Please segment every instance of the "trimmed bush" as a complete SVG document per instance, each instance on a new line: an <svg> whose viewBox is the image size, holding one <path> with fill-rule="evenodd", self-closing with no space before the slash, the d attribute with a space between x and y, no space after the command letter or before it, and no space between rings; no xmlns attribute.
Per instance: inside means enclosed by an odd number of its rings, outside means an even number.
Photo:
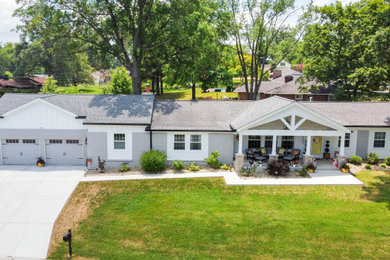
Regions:
<svg viewBox="0 0 390 260"><path fill-rule="evenodd" d="M379 155L375 153L370 153L367 157L367 163L372 164L377 164L379 161Z"/></svg>
<svg viewBox="0 0 390 260"><path fill-rule="evenodd" d="M286 176L289 171L289 162L287 161L283 162L281 161L273 161L269 163L268 162L268 166L267 171L269 175L278 176Z"/></svg>
<svg viewBox="0 0 390 260"><path fill-rule="evenodd" d="M183 161L181 161L175 160L174 162L173 160L172 167L177 171L183 171L181 170L185 169L185 165Z"/></svg>
<svg viewBox="0 0 390 260"><path fill-rule="evenodd" d="M383 168L387 168L387 166L384 162L383 164L381 164L382 169Z"/></svg>
<svg viewBox="0 0 390 260"><path fill-rule="evenodd" d="M220 168L223 170L231 171L232 170L232 166L231 165L223 164L223 166L222 164Z"/></svg>
<svg viewBox="0 0 390 260"><path fill-rule="evenodd" d="M385 160L385 164L388 166L390 166L390 157L386 157Z"/></svg>
<svg viewBox="0 0 390 260"><path fill-rule="evenodd" d="M362 162L363 161L361 157L354 155L356 156L351 156L348 161L349 161L349 163L356 165L360 165Z"/></svg>
<svg viewBox="0 0 390 260"><path fill-rule="evenodd" d="M192 164L188 164L187 167L188 170L193 172L198 171L201 169L201 168L202 167L197 164L193 162Z"/></svg>
<svg viewBox="0 0 390 260"><path fill-rule="evenodd" d="M122 173L125 172L131 171L131 166L130 168L127 164L123 163L122 163L120 168L117 170Z"/></svg>
<svg viewBox="0 0 390 260"><path fill-rule="evenodd" d="M371 170L371 165L370 164L366 164L365 167L365 169L370 170Z"/></svg>
<svg viewBox="0 0 390 260"><path fill-rule="evenodd" d="M215 152L212 152L210 156L205 159L205 160L209 166L215 169L217 169L221 167L221 163L220 162L218 159L218 158L220 155L218 151L213 151Z"/></svg>
<svg viewBox="0 0 390 260"><path fill-rule="evenodd" d="M166 169L167 159L167 154L158 150L150 150L143 153L140 160L141 166L141 167L145 172L154 173L162 172Z"/></svg>

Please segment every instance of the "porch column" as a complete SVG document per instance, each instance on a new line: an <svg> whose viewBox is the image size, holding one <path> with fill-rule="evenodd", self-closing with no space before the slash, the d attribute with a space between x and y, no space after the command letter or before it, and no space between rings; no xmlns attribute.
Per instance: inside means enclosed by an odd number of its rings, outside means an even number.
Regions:
<svg viewBox="0 0 390 260"><path fill-rule="evenodd" d="M345 134L343 135L341 135L340 146L339 156L344 156L345 152Z"/></svg>
<svg viewBox="0 0 390 260"><path fill-rule="evenodd" d="M242 150L243 144L243 136L239 134L238 135L239 141L238 150L237 154L241 155L243 154Z"/></svg>
<svg viewBox="0 0 390 260"><path fill-rule="evenodd" d="M276 149L277 143L277 136L275 135L273 135L272 151L272 155L277 155Z"/></svg>
<svg viewBox="0 0 390 260"><path fill-rule="evenodd" d="M307 136L307 140L306 149L305 155L311 155L311 148L312 136Z"/></svg>

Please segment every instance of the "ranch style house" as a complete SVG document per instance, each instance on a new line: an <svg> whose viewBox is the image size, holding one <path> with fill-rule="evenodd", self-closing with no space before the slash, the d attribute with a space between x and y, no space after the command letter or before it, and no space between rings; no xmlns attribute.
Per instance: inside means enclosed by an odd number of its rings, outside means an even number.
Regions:
<svg viewBox="0 0 390 260"><path fill-rule="evenodd" d="M231 164L235 161L242 161L249 149L266 149L268 158L277 157L281 150L296 149L300 158L323 158L326 149L331 158L343 158L355 155L365 157L372 152L379 154L381 158L390 157L390 102L300 102L276 96L256 101L215 101L209 100L197 101L156 100L153 95L71 95L49 94L27 94L7 93L0 100L0 165L24 164L34 165L39 157L49 165L85 165L92 169L97 167L98 157L106 161L106 167L117 167L122 163L127 163L132 166L138 165L141 154L151 148L167 152L168 161L179 160L190 162L202 162L212 151L219 150L221 162Z"/></svg>

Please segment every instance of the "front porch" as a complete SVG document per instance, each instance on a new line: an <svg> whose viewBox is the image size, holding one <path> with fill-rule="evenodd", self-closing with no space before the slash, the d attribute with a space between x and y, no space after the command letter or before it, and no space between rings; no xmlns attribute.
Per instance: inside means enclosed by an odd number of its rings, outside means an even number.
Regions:
<svg viewBox="0 0 390 260"><path fill-rule="evenodd" d="M349 137L350 130L339 124L311 111L297 103L293 103L281 109L273 112L267 115L252 121L247 121L237 129L236 144L235 168L238 170L244 165L246 160L269 162L276 160L283 160L291 162L298 161L300 165L306 166L310 164L314 164L315 160L324 158L329 159L337 158L338 166L341 166L345 159L345 150L346 136Z"/></svg>

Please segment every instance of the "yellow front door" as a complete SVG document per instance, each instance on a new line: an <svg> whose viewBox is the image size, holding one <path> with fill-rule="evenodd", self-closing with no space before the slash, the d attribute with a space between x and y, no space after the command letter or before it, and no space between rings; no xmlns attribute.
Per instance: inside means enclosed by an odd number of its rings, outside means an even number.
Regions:
<svg viewBox="0 0 390 260"><path fill-rule="evenodd" d="M321 155L322 149L322 137L312 137L312 155Z"/></svg>

